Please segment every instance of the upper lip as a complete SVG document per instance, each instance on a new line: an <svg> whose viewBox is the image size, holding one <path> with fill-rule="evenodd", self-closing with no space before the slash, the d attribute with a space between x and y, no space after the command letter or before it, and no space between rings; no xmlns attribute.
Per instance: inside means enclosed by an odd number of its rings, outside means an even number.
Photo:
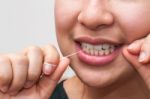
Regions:
<svg viewBox="0 0 150 99"><path fill-rule="evenodd" d="M108 37L98 37L84 36L78 36L80 37L76 37L75 40L75 41L80 43L83 42L89 43L94 45L108 43L106 44L111 44L115 45L119 46L117 45L121 45L124 43L116 39Z"/></svg>

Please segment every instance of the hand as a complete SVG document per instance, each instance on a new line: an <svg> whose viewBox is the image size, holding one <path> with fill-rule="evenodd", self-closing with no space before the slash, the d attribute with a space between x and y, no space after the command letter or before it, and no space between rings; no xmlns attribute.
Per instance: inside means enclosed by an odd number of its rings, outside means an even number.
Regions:
<svg viewBox="0 0 150 99"><path fill-rule="evenodd" d="M150 91L150 33L148 36L139 40L134 41L134 42L127 47L128 46L124 47L123 52L123 53L126 58L135 68L139 73L143 79L144 81L147 85Z"/></svg>
<svg viewBox="0 0 150 99"><path fill-rule="evenodd" d="M53 46L49 45L46 46L42 48L36 47L30 47L26 49L22 52L17 54L5 55L0 55L0 99L49 99L59 80L63 73L67 67L69 63L69 59L65 58L61 59L61 61L60 61L58 52L57 51ZM40 77L43 73L43 77L41 79ZM54 64L51 66L49 66L49 64Z"/></svg>

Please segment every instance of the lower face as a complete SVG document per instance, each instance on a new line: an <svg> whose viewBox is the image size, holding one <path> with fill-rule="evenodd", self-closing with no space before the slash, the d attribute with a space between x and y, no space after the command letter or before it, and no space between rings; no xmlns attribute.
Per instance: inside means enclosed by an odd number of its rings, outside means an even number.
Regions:
<svg viewBox="0 0 150 99"><path fill-rule="evenodd" d="M83 82L89 86L98 87L105 87L112 84L124 81L135 74L135 71L133 67L125 58L122 53L122 48L133 41L141 38L146 36L150 31L150 4L150 0L130 0L132 1L124 0L68 0L64 2L64 0L56 0L55 5L55 16L56 28L58 43L63 54L65 56L78 51L78 54L71 57L71 63L70 65L77 75ZM96 23L90 24L91 20L90 18L97 19L96 15L99 16L99 13L95 14L95 16L87 16L92 14L92 9L88 11L88 7L97 10L93 10L94 11L102 11L102 9L106 9L110 12L113 17L113 23L108 23L110 24L103 23L106 26L101 26L97 29L92 29L95 25L102 24L102 23ZM79 20L79 16L82 15L82 19ZM101 17L97 20L97 21L101 20ZM102 6L103 3L107 6ZM88 13L84 13L87 11ZM89 19L85 19L88 17Z"/></svg>

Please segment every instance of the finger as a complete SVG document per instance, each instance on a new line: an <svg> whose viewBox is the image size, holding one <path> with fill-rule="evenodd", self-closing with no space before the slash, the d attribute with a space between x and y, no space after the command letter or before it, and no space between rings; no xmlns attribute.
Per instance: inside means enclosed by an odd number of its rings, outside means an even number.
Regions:
<svg viewBox="0 0 150 99"><path fill-rule="evenodd" d="M11 62L8 57L4 56L1 56L0 59L0 89L2 92L6 92L8 89L13 77L12 76L12 71Z"/></svg>
<svg viewBox="0 0 150 99"><path fill-rule="evenodd" d="M141 40L137 40L132 43L128 46L128 51L133 54L138 55L140 53L142 44L143 44L144 40L145 39L139 39Z"/></svg>
<svg viewBox="0 0 150 99"><path fill-rule="evenodd" d="M26 81L27 74L28 68L28 60L26 56L22 55L10 55L10 59L12 63L13 77L13 79L9 89L9 93L12 95L16 94L19 90L20 92L20 89L22 89Z"/></svg>
<svg viewBox="0 0 150 99"><path fill-rule="evenodd" d="M150 61L150 33L145 39L141 47L141 50L139 58L139 62L146 64L147 63Z"/></svg>
<svg viewBox="0 0 150 99"><path fill-rule="evenodd" d="M143 64L138 61L138 56L130 54L127 49L126 46L123 50L123 54L124 56L132 65L139 73L144 80L147 84L150 88L150 64Z"/></svg>
<svg viewBox="0 0 150 99"><path fill-rule="evenodd" d="M54 46L50 45L46 45L48 46L43 47L44 59L43 69L43 73L46 75L50 75L56 68L57 64L58 66L59 60L59 55L57 50ZM54 65L49 65L49 64L53 64Z"/></svg>
<svg viewBox="0 0 150 99"><path fill-rule="evenodd" d="M29 47L27 50L27 54L26 52L29 61L29 65L28 72L27 80L24 86L26 88L30 88L32 86L38 81L42 71L43 58L43 54L40 48L38 47Z"/></svg>
<svg viewBox="0 0 150 99"><path fill-rule="evenodd" d="M50 76L44 76L39 83L38 87L43 98L44 97L45 99L49 97L50 97L55 88L58 83L59 80L63 74L70 62L71 61L67 58L63 58L60 62L54 73Z"/></svg>

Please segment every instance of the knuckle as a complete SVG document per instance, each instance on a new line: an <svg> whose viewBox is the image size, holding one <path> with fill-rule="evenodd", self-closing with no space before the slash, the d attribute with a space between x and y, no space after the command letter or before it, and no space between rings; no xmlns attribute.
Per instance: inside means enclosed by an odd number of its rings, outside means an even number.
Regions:
<svg viewBox="0 0 150 99"><path fill-rule="evenodd" d="M20 55L15 55L13 59L12 59L15 64L24 65L28 65L28 60L26 56Z"/></svg>
<svg viewBox="0 0 150 99"><path fill-rule="evenodd" d="M60 56L55 46L53 45L46 45L45 48L45 50L44 50L46 54L45 57L46 61L47 60L57 61L58 63Z"/></svg>
<svg viewBox="0 0 150 99"><path fill-rule="evenodd" d="M55 46L51 44L47 44L49 45L44 46L44 48L49 50L49 49L54 51L57 52L57 50Z"/></svg>
<svg viewBox="0 0 150 99"><path fill-rule="evenodd" d="M37 46L31 46L27 49L30 51L41 51L41 48Z"/></svg>
<svg viewBox="0 0 150 99"><path fill-rule="evenodd" d="M45 59L45 61L51 64L54 64L52 63L57 64L59 61L59 56L55 56L51 57L50 56L46 56Z"/></svg>
<svg viewBox="0 0 150 99"><path fill-rule="evenodd" d="M9 58L5 56L0 56L0 64L6 63L9 62Z"/></svg>
<svg viewBox="0 0 150 99"><path fill-rule="evenodd" d="M32 46L28 48L27 56L29 57L34 55L34 56L38 55L39 57L43 57L43 53L41 48L37 46Z"/></svg>

